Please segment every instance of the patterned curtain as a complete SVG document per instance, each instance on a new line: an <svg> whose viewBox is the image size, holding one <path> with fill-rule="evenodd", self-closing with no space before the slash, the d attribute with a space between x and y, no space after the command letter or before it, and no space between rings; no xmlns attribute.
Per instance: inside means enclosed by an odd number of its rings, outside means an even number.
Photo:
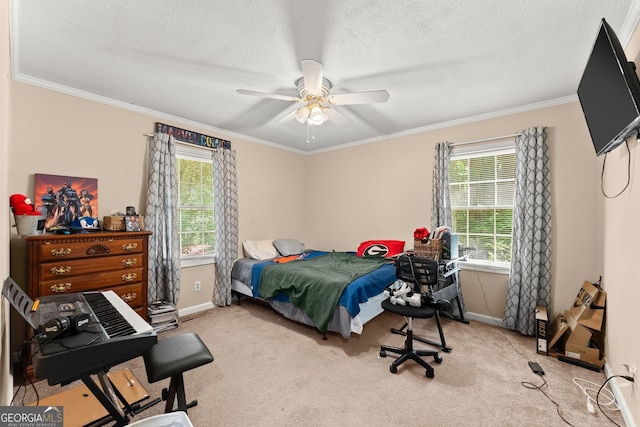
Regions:
<svg viewBox="0 0 640 427"><path fill-rule="evenodd" d="M505 326L531 336L535 334L535 309L538 304L550 308L550 262L551 216L549 169L549 162L546 131L544 127L525 129L520 136L516 138L516 185L513 218L513 232L511 270L509 279L508 296L505 312Z"/></svg>
<svg viewBox="0 0 640 427"><path fill-rule="evenodd" d="M179 298L180 282L180 249L177 222L177 192L175 139L168 134L156 133L149 141L148 154L148 183L147 202L145 216L145 229L153 233L149 238L148 297L149 302L161 300L176 304Z"/></svg>
<svg viewBox="0 0 640 427"><path fill-rule="evenodd" d="M447 142L436 143L435 149L434 166L433 172L432 211L431 225L434 229L443 225L452 226L452 219L449 184L449 167L451 151L451 144Z"/></svg>
<svg viewBox="0 0 640 427"><path fill-rule="evenodd" d="M432 205L432 213L431 224L434 228L444 225L452 227L452 217L449 182L449 175L451 151L451 144L447 142L436 143L435 150L433 176ZM458 288L458 298L463 312L465 311L465 305L463 297L459 287L459 273L455 273L456 276L455 281ZM463 313L460 313L457 304L452 304L452 309L451 314L456 317L461 317Z"/></svg>
<svg viewBox="0 0 640 427"><path fill-rule="evenodd" d="M214 202L216 233L215 257L216 261L215 284L213 302L215 306L226 306L231 304L231 271L233 263L237 257L238 249L238 209L236 165L236 151L229 149L218 149L213 151L214 181Z"/></svg>

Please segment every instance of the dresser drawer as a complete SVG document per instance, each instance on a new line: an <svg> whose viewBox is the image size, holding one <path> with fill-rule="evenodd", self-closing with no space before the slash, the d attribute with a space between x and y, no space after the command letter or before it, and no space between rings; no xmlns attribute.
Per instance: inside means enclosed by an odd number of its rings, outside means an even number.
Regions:
<svg viewBox="0 0 640 427"><path fill-rule="evenodd" d="M144 239L140 238L134 239L124 239L102 240L98 239L92 240L69 242L49 242L39 245L39 256L40 262L64 259L88 258L109 255L143 253L144 244Z"/></svg>
<svg viewBox="0 0 640 427"><path fill-rule="evenodd" d="M142 281L145 276L143 268L129 268L110 271L65 277L59 277L53 280L44 280L39 283L39 296L50 295L62 293L84 292L87 291L102 290L116 286L128 284L133 284Z"/></svg>
<svg viewBox="0 0 640 427"><path fill-rule="evenodd" d="M142 296L142 283L135 283L133 284L120 286L116 287L112 287L101 290L102 291L112 290L124 301L128 303L133 309L138 308L143 305ZM146 315L142 318L146 318Z"/></svg>
<svg viewBox="0 0 640 427"><path fill-rule="evenodd" d="M91 259L67 260L60 260L56 262L49 262L40 264L40 280L47 280L97 272L136 268L144 265L141 254L133 254L129 255L112 256L100 258L99 262Z"/></svg>

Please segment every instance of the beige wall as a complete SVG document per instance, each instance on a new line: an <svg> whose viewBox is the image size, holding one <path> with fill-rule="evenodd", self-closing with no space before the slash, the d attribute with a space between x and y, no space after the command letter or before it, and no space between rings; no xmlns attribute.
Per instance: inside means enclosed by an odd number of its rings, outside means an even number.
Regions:
<svg viewBox="0 0 640 427"><path fill-rule="evenodd" d="M7 180L10 152L9 147L11 119L10 112L11 83L10 78L10 62L8 46L9 46L8 13L8 0L0 0L0 50L0 190L0 200L8 201L9 193ZM0 298L0 406L8 406L12 396L12 381L9 371L10 356L9 345L9 319L10 306L4 298ZM5 278L10 275L9 258L9 235L10 226L9 217L9 211L6 207L0 210L0 247L6 248L0 254L0 280L3 284Z"/></svg>
<svg viewBox="0 0 640 427"><path fill-rule="evenodd" d="M431 230L431 188L434 144L441 141L461 142L512 134L526 128L541 125L546 126L549 137L552 191L552 313L561 312L568 308L584 280L596 280L600 273L597 269L595 245L581 244L588 237L592 242L596 223L595 205L597 192L596 158L579 104L574 102L529 112L402 137L371 144L311 156L309 160L309 191L314 197L308 199L307 216L315 227L317 247L351 251L363 240L388 238L405 240L411 248L414 228L425 226ZM468 270L463 272L461 280L467 304L476 309L471 311L485 316L503 318L507 280L499 275L483 274ZM491 302L488 309L483 302L467 297L484 290Z"/></svg>
<svg viewBox="0 0 640 427"><path fill-rule="evenodd" d="M640 369L640 342L637 331L640 321L638 315L640 311L640 271L637 267L638 258L636 241L640 236L640 222L638 214L640 210L640 178L638 174L640 155L637 142L633 137L628 140L630 151L629 155L624 144L611 152L606 159L604 185L606 194L612 196L623 190L629 178L629 187L617 198L607 198L598 191L597 209L598 215L598 228L597 232L598 264L603 276L603 286L607 292L606 341L607 362L611 369L610 374L628 374L624 365L634 365ZM640 421L640 388L639 384L632 385L623 380L618 382L636 422ZM637 28L625 51L628 59L640 66L640 29ZM600 157L598 164L598 173L602 170L604 157ZM630 177L627 171L629 158L631 162Z"/></svg>
<svg viewBox="0 0 640 427"><path fill-rule="evenodd" d="M10 86L15 95L12 99L11 163L7 177L10 191L34 197L34 173L40 173L98 178L99 215L104 216L114 209L122 211L129 205L136 206L139 213L144 214L146 195L146 133L152 132L156 121L182 126L186 125L135 112L18 82L11 82ZM237 152L238 170L239 235L240 241L250 239L294 237L304 239L308 237L305 219L300 213L303 207L305 182L304 169L307 158L303 155L241 140L210 129L190 126L190 130L232 140L233 147ZM214 283L213 266L191 267L184 271L179 310L211 302ZM196 293L192 284L197 280L202 282L202 290Z"/></svg>

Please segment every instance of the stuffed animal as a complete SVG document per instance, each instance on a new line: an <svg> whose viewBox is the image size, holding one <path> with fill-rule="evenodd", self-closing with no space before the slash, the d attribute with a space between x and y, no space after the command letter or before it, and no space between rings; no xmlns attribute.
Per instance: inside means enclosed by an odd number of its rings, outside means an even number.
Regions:
<svg viewBox="0 0 640 427"><path fill-rule="evenodd" d="M16 215L41 215L41 212L36 209L34 204L32 204L31 200L24 195L20 194L14 194L10 196L10 205L15 216Z"/></svg>
<svg viewBox="0 0 640 427"><path fill-rule="evenodd" d="M424 227L420 228L417 228L414 232L414 238L418 240L426 241L426 240L429 236L430 233L428 229Z"/></svg>
<svg viewBox="0 0 640 427"><path fill-rule="evenodd" d="M390 297L390 302L395 305L401 305L406 306L407 304L414 307L421 307L421 295L412 291L410 286L406 283L398 280L388 287L385 291Z"/></svg>
<svg viewBox="0 0 640 427"><path fill-rule="evenodd" d="M90 217L82 217L75 220L70 224L71 227L79 229L92 230L98 230L100 229L98 220L94 218Z"/></svg>

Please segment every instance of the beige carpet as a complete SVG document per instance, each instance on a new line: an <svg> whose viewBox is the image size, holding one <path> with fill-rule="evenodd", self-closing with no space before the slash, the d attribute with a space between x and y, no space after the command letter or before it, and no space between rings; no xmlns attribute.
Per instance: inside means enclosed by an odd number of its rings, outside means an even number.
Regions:
<svg viewBox="0 0 640 427"><path fill-rule="evenodd" d="M434 364L435 379L426 378L424 369L412 362L405 363L394 376L389 370L392 357L379 358L380 343L402 346L403 337L390 334L389 327L400 327L404 319L386 312L365 325L363 334L346 339L330 334L327 341L316 331L285 319L264 305L244 302L229 307L213 309L201 316L182 322L178 329L160 334L160 339L186 332L198 333L214 355L215 362L185 373L187 399L198 399L199 405L189 410L189 417L195 426L362 426L385 425L428 426L567 426L558 413L573 426L599 426L614 425L596 408L596 414L588 414L586 407L586 397L571 379L579 378L600 384L606 379L604 374L567 364L535 353L535 339L473 320L469 325L444 319L444 327L447 343L454 349L449 353L441 352L442 364ZM169 381L147 384L142 357L124 364L133 371L152 397L157 397ZM521 383L543 384L543 380L532 373L527 364L529 360L538 361L545 371L546 385L540 390L525 388ZM430 320L415 320L413 329L419 336L434 337L435 325ZM163 402L132 418L136 421L163 412ZM60 391L60 387L50 387L43 381L37 384L41 397ZM618 425L625 425L619 412L606 411ZM28 390L26 401L34 400L33 390ZM429 348L418 342L415 347Z"/></svg>

